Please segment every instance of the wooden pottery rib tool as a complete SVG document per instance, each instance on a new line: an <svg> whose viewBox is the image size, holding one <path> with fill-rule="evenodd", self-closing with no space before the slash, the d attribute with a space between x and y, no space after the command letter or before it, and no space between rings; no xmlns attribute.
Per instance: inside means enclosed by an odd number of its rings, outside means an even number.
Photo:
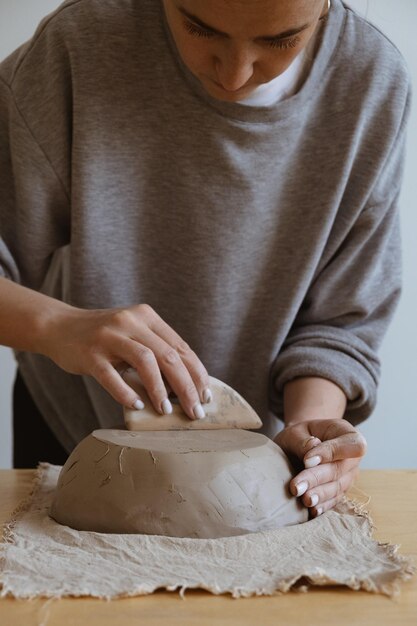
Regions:
<svg viewBox="0 0 417 626"><path fill-rule="evenodd" d="M223 382L213 377L209 376L209 384L212 394L212 402L202 405L207 417L200 419L191 420L179 404L173 403L173 413L166 415L159 414L153 406L137 373L134 369L130 368L121 374L124 379L140 396L146 407L140 410L124 408L124 418L127 429L137 431L148 431L226 429L238 428L243 429L256 429L261 427L262 423L259 417L246 400L232 388Z"/></svg>

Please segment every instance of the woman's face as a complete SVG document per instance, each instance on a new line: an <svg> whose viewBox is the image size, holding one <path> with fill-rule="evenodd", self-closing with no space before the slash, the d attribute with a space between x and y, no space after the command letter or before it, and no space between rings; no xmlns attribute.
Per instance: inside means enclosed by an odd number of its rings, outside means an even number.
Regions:
<svg viewBox="0 0 417 626"><path fill-rule="evenodd" d="M308 43L318 23L319 18L327 12L328 0L163 0L167 20L182 60L211 96L221 100L232 102L242 100L261 84L268 82L285 71L292 61Z"/></svg>

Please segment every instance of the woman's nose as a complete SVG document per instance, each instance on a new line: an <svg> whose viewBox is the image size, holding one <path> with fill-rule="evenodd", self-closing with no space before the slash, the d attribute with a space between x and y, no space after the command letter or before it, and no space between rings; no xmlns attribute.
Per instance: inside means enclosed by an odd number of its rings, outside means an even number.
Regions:
<svg viewBox="0 0 417 626"><path fill-rule="evenodd" d="M254 70L254 61L253 56L245 52L237 52L239 51L229 52L225 51L224 55L215 58L215 64L217 79L218 83L226 90L232 92L239 90L249 81L253 74Z"/></svg>

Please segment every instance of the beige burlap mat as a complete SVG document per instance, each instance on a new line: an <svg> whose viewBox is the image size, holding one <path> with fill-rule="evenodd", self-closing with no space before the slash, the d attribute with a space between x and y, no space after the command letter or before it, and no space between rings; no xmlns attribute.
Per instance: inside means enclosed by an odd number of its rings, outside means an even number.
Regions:
<svg viewBox="0 0 417 626"><path fill-rule="evenodd" d="M158 588L183 592L190 588L201 588L216 594L229 593L234 596L269 595L290 590L294 585L305 591L309 585L345 585L355 590L359 589L391 595L398 592L400 581L408 578L416 571L409 559L396 554L397 546L377 542L371 538L372 522L361 506L348 500L334 510L306 523L278 530L220 539L190 539L143 535L111 534L77 531L54 522L48 514L60 467L42 463L38 468L32 494L19 508L5 527L4 543L0 544L0 595L21 598L77 596L92 596L107 599L153 593Z"/></svg>

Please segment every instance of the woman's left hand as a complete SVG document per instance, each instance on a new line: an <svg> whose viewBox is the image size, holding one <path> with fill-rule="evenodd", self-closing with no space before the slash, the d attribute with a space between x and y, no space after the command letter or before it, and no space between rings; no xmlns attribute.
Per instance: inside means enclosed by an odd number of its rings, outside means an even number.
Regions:
<svg viewBox="0 0 417 626"><path fill-rule="evenodd" d="M309 508L312 516L317 516L334 506L341 500L346 491L350 488L359 472L359 464L366 451L367 446L365 438L350 423L343 419L315 419L292 424L287 426L276 436L275 441L291 459L301 460L305 468L296 475L290 482L290 490L293 496L300 496L304 505Z"/></svg>

